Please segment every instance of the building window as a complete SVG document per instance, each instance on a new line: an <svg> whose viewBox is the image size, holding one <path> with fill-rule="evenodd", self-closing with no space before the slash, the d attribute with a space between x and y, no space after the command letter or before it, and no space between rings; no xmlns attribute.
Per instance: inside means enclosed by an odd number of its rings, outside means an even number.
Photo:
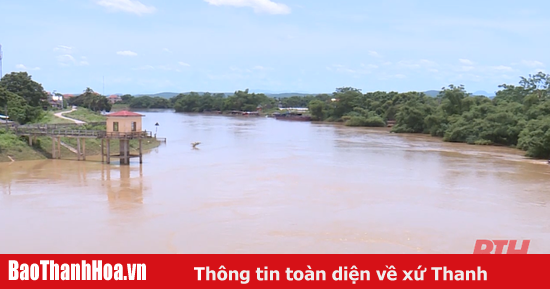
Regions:
<svg viewBox="0 0 550 289"><path fill-rule="evenodd" d="M113 122L113 130L114 132L118 132L119 130L119 123L117 122Z"/></svg>
<svg viewBox="0 0 550 289"><path fill-rule="evenodd" d="M137 123L136 122L132 122L132 124L131 128L132 132L135 132L137 129Z"/></svg>

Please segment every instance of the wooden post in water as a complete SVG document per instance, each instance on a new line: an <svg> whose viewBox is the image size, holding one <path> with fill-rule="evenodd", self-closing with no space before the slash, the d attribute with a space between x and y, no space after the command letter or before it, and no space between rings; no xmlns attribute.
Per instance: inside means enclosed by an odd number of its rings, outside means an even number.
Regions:
<svg viewBox="0 0 550 289"><path fill-rule="evenodd" d="M104 145L105 140L103 137L101 140L101 149L102 163L104 163L105 156Z"/></svg>

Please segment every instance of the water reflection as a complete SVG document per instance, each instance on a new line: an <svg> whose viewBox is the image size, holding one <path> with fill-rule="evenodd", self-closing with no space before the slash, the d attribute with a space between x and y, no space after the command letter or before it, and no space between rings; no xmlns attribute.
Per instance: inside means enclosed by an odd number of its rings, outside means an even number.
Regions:
<svg viewBox="0 0 550 289"><path fill-rule="evenodd" d="M102 174L102 185L106 188L109 205L112 210L126 210L134 208L139 205L143 204L143 165L137 166L121 166L113 169L111 166L105 166L101 172ZM111 178L114 173L115 175L115 179Z"/></svg>
<svg viewBox="0 0 550 289"><path fill-rule="evenodd" d="M103 164L96 162L84 162L61 160L44 160L40 161L16 162L8 164L0 164L0 184L3 194L16 196L34 193L29 188L41 189L52 194L74 191L91 194L103 193L112 210L123 210L132 208L143 203L144 182L143 177L143 165L120 166Z"/></svg>

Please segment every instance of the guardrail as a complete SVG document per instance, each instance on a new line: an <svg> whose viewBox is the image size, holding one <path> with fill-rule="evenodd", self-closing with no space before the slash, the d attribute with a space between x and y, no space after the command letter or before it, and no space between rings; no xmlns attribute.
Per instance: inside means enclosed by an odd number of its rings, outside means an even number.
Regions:
<svg viewBox="0 0 550 289"><path fill-rule="evenodd" d="M19 127L14 129L15 134L22 135L45 135L60 136L83 137L98 137L105 132L94 130L85 130L63 129L47 129L27 128L23 128Z"/></svg>
<svg viewBox="0 0 550 289"><path fill-rule="evenodd" d="M80 127L86 125L90 125L94 126L99 125L106 125L106 122L89 122L91 123L79 124L74 123L54 124L30 124L22 125L16 124L10 125L11 127L29 129L55 129L71 127Z"/></svg>
<svg viewBox="0 0 550 289"><path fill-rule="evenodd" d="M112 138L130 139L137 138L152 138L152 132L148 131L136 132L106 132L102 131L101 137Z"/></svg>
<svg viewBox="0 0 550 289"><path fill-rule="evenodd" d="M12 128L15 134L22 135L47 135L56 136L79 137L89 137L106 138L125 139L148 138L152 138L152 132L148 131L136 132L108 132L100 130L83 130L62 128L58 128L52 129L48 127L42 126L16 126Z"/></svg>

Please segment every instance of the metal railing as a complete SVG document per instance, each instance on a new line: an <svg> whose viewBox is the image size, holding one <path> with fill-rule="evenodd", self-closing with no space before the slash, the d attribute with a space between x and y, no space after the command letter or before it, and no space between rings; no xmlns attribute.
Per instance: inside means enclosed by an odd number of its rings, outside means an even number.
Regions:
<svg viewBox="0 0 550 289"><path fill-rule="evenodd" d="M108 132L101 130L90 130L74 129L58 127L53 128L49 125L32 125L30 126L15 126L11 127L13 132L18 135L42 135L74 137L86 137L109 138L125 139L148 138L152 138L152 131L132 132Z"/></svg>
<svg viewBox="0 0 550 289"><path fill-rule="evenodd" d="M106 132L102 131L102 133L99 137L114 138L130 139L137 138L152 138L152 132L148 131L136 132Z"/></svg>
<svg viewBox="0 0 550 289"><path fill-rule="evenodd" d="M72 127L80 127L86 125L96 126L99 125L106 125L106 122L89 122L91 123L79 124L74 123L52 124L28 124L24 125L14 124L10 124L10 127L20 129L39 129L41 130L56 129Z"/></svg>

